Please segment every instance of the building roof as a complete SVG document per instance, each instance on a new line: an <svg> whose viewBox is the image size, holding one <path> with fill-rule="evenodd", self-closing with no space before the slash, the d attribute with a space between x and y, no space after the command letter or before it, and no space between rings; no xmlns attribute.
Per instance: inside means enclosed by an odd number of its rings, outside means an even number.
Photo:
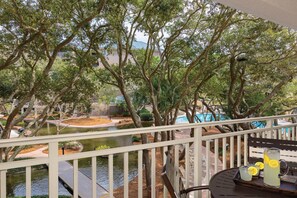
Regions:
<svg viewBox="0 0 297 198"><path fill-rule="evenodd" d="M224 5L234 8L243 12L248 13L261 18L277 23L277 24L297 30L297 0L214 0Z"/></svg>

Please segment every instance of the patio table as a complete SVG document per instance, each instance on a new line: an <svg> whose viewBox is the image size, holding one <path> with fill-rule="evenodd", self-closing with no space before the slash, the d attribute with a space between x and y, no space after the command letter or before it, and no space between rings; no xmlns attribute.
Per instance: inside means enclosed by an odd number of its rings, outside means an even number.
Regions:
<svg viewBox="0 0 297 198"><path fill-rule="evenodd" d="M255 198L287 198L291 197L292 198L292 196L281 194L275 192L271 192L258 189L256 187L254 188L234 184L233 178L238 169L239 168L233 168L231 169L224 170L220 172L219 172L212 177L209 183L209 188L211 192L211 197L214 198L224 197L224 198L228 197L237 198L246 198L250 197Z"/></svg>

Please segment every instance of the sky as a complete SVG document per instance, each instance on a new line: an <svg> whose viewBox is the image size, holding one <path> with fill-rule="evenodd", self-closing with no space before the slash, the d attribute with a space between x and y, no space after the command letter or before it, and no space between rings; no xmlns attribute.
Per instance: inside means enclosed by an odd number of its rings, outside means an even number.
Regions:
<svg viewBox="0 0 297 198"><path fill-rule="evenodd" d="M149 37L145 36L144 32L141 32L137 31L136 33L136 37L137 41L141 41L147 43L148 38Z"/></svg>

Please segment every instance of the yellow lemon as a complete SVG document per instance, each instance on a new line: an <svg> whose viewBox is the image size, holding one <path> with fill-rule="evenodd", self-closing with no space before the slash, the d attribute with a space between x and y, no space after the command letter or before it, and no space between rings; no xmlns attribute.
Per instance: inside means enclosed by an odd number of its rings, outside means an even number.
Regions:
<svg viewBox="0 0 297 198"><path fill-rule="evenodd" d="M279 165L279 161L277 160L270 160L269 162L269 166L272 168L277 168Z"/></svg>
<svg viewBox="0 0 297 198"><path fill-rule="evenodd" d="M264 163L267 164L269 163L270 159L268 156L269 155L264 154Z"/></svg>
<svg viewBox="0 0 297 198"><path fill-rule="evenodd" d="M257 162L256 161L255 166L259 167L260 170L263 170L264 168L264 164L261 162Z"/></svg>
<svg viewBox="0 0 297 198"><path fill-rule="evenodd" d="M248 168L248 173L253 176L256 176L258 173L258 169L255 167L252 166Z"/></svg>

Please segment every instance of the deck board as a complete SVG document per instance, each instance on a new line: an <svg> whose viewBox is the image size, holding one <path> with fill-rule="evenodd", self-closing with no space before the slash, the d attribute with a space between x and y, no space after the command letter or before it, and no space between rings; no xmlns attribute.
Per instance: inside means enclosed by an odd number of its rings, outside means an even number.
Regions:
<svg viewBox="0 0 297 198"><path fill-rule="evenodd" d="M64 161L60 161L62 162L59 162L59 179L63 184L65 187L71 189L69 190L73 190L73 166L69 163ZM92 180L88 177L79 171L78 172L78 193L79 197L84 198L92 198L92 188L91 190L92 184ZM101 186L98 183L97 186L96 184L97 188L96 190L97 192L97 197L101 197L108 194L107 190L106 190Z"/></svg>

